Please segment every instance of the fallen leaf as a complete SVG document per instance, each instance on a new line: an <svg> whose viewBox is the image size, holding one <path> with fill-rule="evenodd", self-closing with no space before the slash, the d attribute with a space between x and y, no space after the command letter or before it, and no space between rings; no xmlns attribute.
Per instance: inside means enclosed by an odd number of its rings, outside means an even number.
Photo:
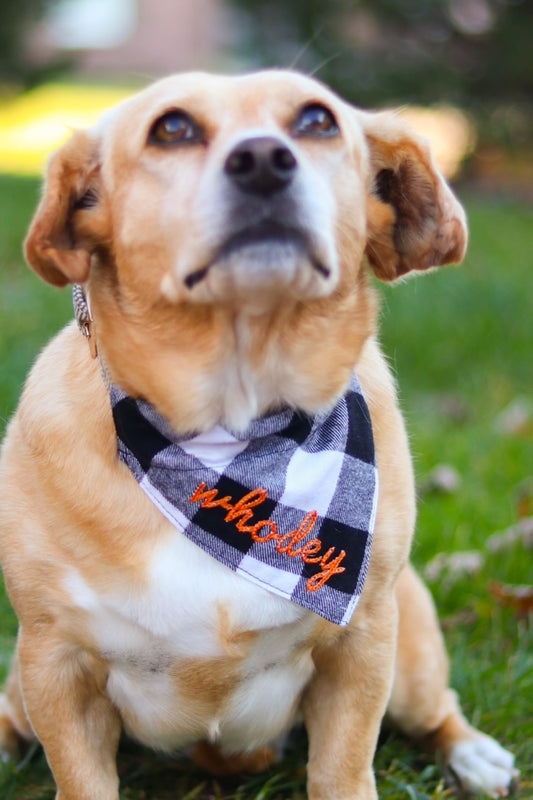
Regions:
<svg viewBox="0 0 533 800"><path fill-rule="evenodd" d="M451 494L455 492L460 488L461 482L461 478L458 472L453 466L446 464L439 464L426 477L420 487L420 494L436 493L443 494Z"/></svg>
<svg viewBox="0 0 533 800"><path fill-rule="evenodd" d="M520 497L518 503L518 513L519 517L523 518L527 517L532 514L533 510L533 500L532 495L524 492Z"/></svg>
<svg viewBox="0 0 533 800"><path fill-rule="evenodd" d="M467 421L472 417L471 410L466 402L462 398L457 395L451 394L439 396L436 400L436 405L443 416L453 422L460 423Z"/></svg>
<svg viewBox="0 0 533 800"><path fill-rule="evenodd" d="M531 402L528 398L522 397L518 397L513 401L496 417L495 424L496 430L500 433L512 435L528 434L533 431L533 407Z"/></svg>
<svg viewBox="0 0 533 800"><path fill-rule="evenodd" d="M478 573L484 564L484 557L480 551L462 551L450 554L441 553L434 557L426 566L424 570L425 578L430 581L434 581L445 575L447 585L451 585L466 576L470 576Z"/></svg>
<svg viewBox="0 0 533 800"><path fill-rule="evenodd" d="M527 517L533 515L533 478L529 478L523 481L522 481L517 490L518 494L518 505L517 509L519 518Z"/></svg>
<svg viewBox="0 0 533 800"><path fill-rule="evenodd" d="M515 543L521 543L526 549L533 549L533 516L521 519L514 525L503 531L491 535L486 541L486 547L488 551L494 553L504 551L511 548Z"/></svg>
<svg viewBox="0 0 533 800"><path fill-rule="evenodd" d="M488 588L490 593L502 606L512 609L519 617L526 617L533 613L533 586L514 586L506 585L495 582L490 582Z"/></svg>
<svg viewBox="0 0 533 800"><path fill-rule="evenodd" d="M479 615L474 609L463 609L453 614L443 618L440 621L440 625L443 630L447 630L454 629L461 625L465 625L469 626L477 623L479 619Z"/></svg>

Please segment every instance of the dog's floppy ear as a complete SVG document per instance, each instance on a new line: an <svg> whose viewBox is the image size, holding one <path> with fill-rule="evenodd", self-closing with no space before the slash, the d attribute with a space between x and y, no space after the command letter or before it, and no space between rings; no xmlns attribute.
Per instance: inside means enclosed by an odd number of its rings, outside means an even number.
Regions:
<svg viewBox="0 0 533 800"><path fill-rule="evenodd" d="M94 206L97 202L97 192L95 184L99 170L96 141L87 132L79 131L74 133L65 145L52 156L49 163L42 197L31 224L24 246L26 258L29 264L43 279L56 286L63 286L70 282L83 282L88 278L91 256L91 249L86 237L80 236L72 220L76 211Z"/></svg>
<svg viewBox="0 0 533 800"><path fill-rule="evenodd" d="M413 133L404 122L391 112L362 113L360 117L369 147L373 183L368 203L368 235L366 251L369 261L378 277L384 280L394 280L412 270L425 270L431 267L462 261L466 249L467 233L465 213L437 168L427 144Z"/></svg>

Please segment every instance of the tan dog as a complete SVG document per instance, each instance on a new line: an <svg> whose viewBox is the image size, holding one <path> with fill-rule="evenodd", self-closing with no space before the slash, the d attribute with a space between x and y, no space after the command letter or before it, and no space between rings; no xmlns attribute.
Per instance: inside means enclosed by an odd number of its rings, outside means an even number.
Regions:
<svg viewBox="0 0 533 800"><path fill-rule="evenodd" d="M512 755L467 724L449 687L447 661L430 596L407 563L415 517L413 477L405 432L392 380L375 338L376 305L365 262L384 280L462 259L467 241L464 213L437 171L426 148L393 114L357 111L312 79L288 72L269 71L239 78L188 74L161 80L107 114L97 128L76 134L50 161L46 188L25 244L29 264L51 284L84 283L94 318L89 331L100 356L96 360L74 324L67 326L37 360L6 438L1 469L1 557L8 591L21 625L17 650L0 711L0 736L4 749L15 754L18 740L37 736L45 750L62 800L118 800L115 758L121 729L149 746L170 751L194 745L199 762L221 772L258 768L273 760L271 746L302 714L309 737L308 796L313 800L370 800L377 797L371 762L384 713L408 735L432 742L466 788L505 797L515 774ZM109 394L110 385L143 402L180 441L216 451L216 430L240 453L248 426L294 409L302 420L328 415L344 398L355 369L370 411L379 477L379 499L368 575L351 621L338 625L219 562L181 532L143 491L118 452ZM267 495L219 496L201 484L184 502L201 501L206 514L217 512L260 551L287 555L288 570L317 568L306 590L320 597L349 566L339 548L320 551L321 539L308 539L318 511L288 535L257 507Z"/></svg>

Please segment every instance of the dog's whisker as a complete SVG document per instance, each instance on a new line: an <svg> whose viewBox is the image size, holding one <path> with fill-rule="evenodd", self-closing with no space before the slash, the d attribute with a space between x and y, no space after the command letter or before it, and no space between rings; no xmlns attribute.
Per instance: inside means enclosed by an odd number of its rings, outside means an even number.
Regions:
<svg viewBox="0 0 533 800"><path fill-rule="evenodd" d="M339 53L332 54L332 55L325 59L310 72L308 73L310 77L314 77L329 64L341 57L343 53Z"/></svg>
<svg viewBox="0 0 533 800"><path fill-rule="evenodd" d="M293 60L289 65L288 69L296 69L300 61L304 56L311 48L320 37L324 29L324 25L321 25L309 39L300 49L296 54Z"/></svg>

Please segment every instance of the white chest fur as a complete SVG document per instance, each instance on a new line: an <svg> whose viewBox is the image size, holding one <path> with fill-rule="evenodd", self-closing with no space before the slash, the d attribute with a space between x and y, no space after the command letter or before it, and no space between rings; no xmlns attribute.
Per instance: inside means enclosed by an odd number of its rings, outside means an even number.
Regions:
<svg viewBox="0 0 533 800"><path fill-rule="evenodd" d="M148 585L96 593L75 569L70 571L64 580L72 602L89 621L90 634L109 667L108 694L119 709L129 734L151 746L170 750L201 739L217 740L226 752L246 751L270 742L290 725L301 692L313 672L311 653L306 641L317 618L302 608L269 593L220 564L170 527L167 535L155 551L148 569Z"/></svg>

